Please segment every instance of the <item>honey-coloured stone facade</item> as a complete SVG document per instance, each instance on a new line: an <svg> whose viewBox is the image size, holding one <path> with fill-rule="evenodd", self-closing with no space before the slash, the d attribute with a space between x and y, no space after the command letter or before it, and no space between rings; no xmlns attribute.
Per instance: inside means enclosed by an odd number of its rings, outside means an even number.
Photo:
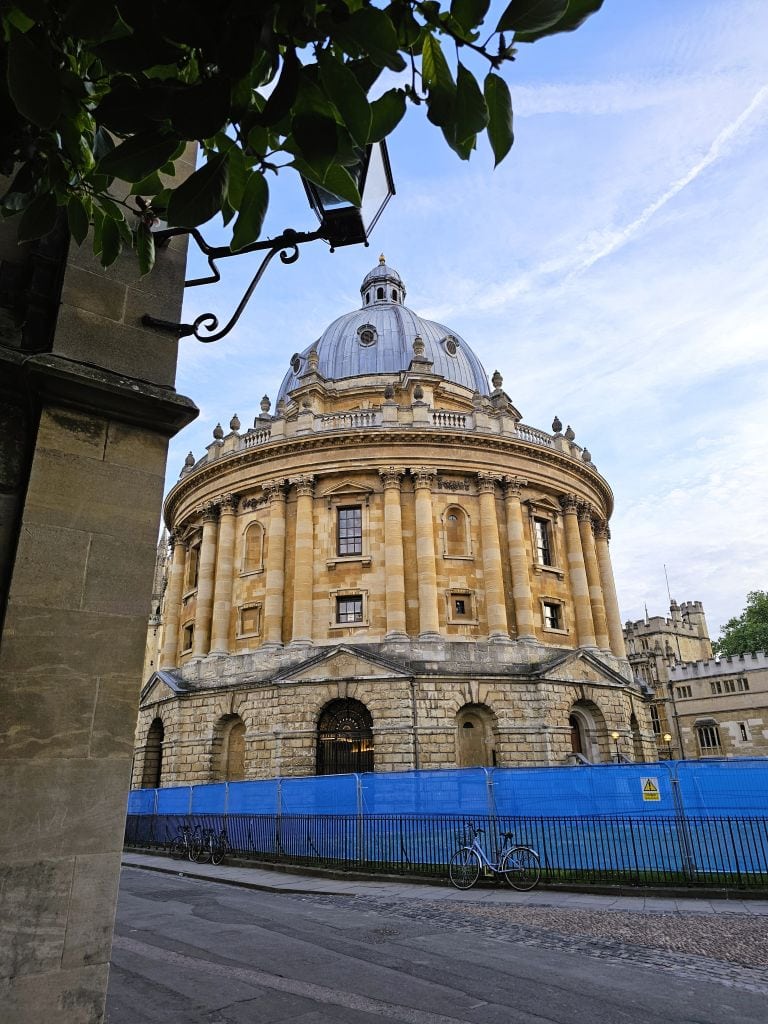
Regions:
<svg viewBox="0 0 768 1024"><path fill-rule="evenodd" d="M164 507L171 545L161 551L165 581L161 612L151 619L134 772L135 786L327 771L320 725L329 708L356 734L361 771L485 764L558 764L572 759L610 760L618 744L620 755L639 760L655 751L645 699L629 671L610 559L608 522L613 504L611 490L573 434L556 421L551 434L524 425L496 372L490 389L478 360L461 338L403 307L405 290L399 275L382 261L363 281L363 307L338 319L306 353L294 355L273 416L266 397L250 430L234 417L227 434L218 426L204 458L188 460Z"/></svg>

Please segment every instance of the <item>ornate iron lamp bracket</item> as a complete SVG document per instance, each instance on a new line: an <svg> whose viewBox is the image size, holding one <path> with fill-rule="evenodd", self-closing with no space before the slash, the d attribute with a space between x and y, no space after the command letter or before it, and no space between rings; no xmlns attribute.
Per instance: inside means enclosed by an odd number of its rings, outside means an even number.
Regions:
<svg viewBox="0 0 768 1024"><path fill-rule="evenodd" d="M156 245L161 246L174 236L190 234L206 257L211 272L209 276L187 280L184 287L193 287L220 281L221 275L216 263L218 259L242 255L261 250L265 255L237 307L226 325L220 331L218 317L212 313L203 313L191 323L175 323L145 314L142 318L141 324L174 334L179 338L191 336L204 343L214 342L226 336L237 323L272 259L279 253L281 261L287 265L299 260L299 244L327 237L322 228L314 232L298 232L292 229L287 229L277 237L253 243L235 252L224 246L215 247L208 244L196 228L172 228L155 232Z"/></svg>

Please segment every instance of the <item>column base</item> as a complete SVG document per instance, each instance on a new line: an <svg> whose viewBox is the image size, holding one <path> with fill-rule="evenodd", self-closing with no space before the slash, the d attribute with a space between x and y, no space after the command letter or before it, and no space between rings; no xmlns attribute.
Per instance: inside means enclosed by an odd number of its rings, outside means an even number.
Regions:
<svg viewBox="0 0 768 1024"><path fill-rule="evenodd" d="M426 641L430 642L435 641L441 641L444 639L439 632L426 631L418 634L418 641Z"/></svg>
<svg viewBox="0 0 768 1024"><path fill-rule="evenodd" d="M386 641L409 641L410 637L407 633L399 631L393 631L385 634L384 639Z"/></svg>
<svg viewBox="0 0 768 1024"><path fill-rule="evenodd" d="M230 654L229 650L223 649L219 649L213 650L213 649L209 651L208 657L226 657Z"/></svg>
<svg viewBox="0 0 768 1024"><path fill-rule="evenodd" d="M494 645L505 644L511 644L512 640L508 633L497 633L489 634L487 642Z"/></svg>
<svg viewBox="0 0 768 1024"><path fill-rule="evenodd" d="M280 641L266 641L260 646L259 650L266 651L274 650L275 651L284 649L284 644Z"/></svg>
<svg viewBox="0 0 768 1024"><path fill-rule="evenodd" d="M313 641L307 638L294 638L289 642L288 647L293 649L298 648L303 648L310 647L314 646Z"/></svg>
<svg viewBox="0 0 768 1024"><path fill-rule="evenodd" d="M542 647L542 642L533 634L518 634L515 638L517 642L522 642L530 644L535 644Z"/></svg>

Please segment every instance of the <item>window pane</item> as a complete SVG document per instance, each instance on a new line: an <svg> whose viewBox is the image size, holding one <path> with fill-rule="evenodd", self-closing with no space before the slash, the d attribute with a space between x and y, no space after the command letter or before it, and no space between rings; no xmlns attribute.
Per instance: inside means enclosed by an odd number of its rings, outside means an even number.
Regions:
<svg viewBox="0 0 768 1024"><path fill-rule="evenodd" d="M363 599L361 595L350 596L337 598L337 623L351 623L363 621Z"/></svg>
<svg viewBox="0 0 768 1024"><path fill-rule="evenodd" d="M337 510L337 555L362 555L362 510L360 506L353 507L342 507Z"/></svg>
<svg viewBox="0 0 768 1024"><path fill-rule="evenodd" d="M552 564L551 554L550 533L550 525L547 520L536 518L534 521L534 525L536 549L536 559L539 564L548 565Z"/></svg>

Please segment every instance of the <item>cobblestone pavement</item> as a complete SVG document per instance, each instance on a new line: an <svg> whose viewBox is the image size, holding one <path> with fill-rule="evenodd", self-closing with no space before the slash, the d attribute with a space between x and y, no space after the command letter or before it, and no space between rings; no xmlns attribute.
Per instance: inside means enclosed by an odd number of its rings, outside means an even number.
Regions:
<svg viewBox="0 0 768 1024"><path fill-rule="evenodd" d="M416 903L369 896L303 895L292 897L325 906L348 907L386 915L390 925L381 931L380 942L407 934L410 925L427 923L444 925L447 930L462 931L545 949L576 952L609 962L649 967L691 979L697 978L768 995L768 917L721 913L715 916L692 912L646 913L539 906L492 905L465 900L460 903L422 900Z"/></svg>

